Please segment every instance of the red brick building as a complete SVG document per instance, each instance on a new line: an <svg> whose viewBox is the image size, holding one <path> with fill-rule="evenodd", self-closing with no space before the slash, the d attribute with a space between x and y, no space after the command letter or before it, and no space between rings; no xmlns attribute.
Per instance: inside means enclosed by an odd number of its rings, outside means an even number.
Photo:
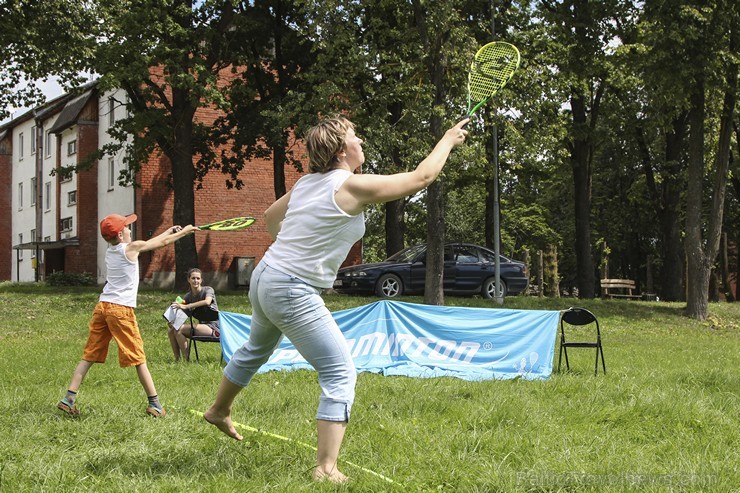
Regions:
<svg viewBox="0 0 740 493"><path fill-rule="evenodd" d="M121 186L117 183L123 156L106 156L89 169L67 178L51 175L52 169L76 164L110 140L107 130L126 110L120 102L126 97L119 91L101 94L92 82L81 95L63 95L0 126L0 216L4 218L0 228L0 280L37 281L56 271L93 274L101 284L105 278L104 252L106 244L99 234L98 223L106 215L113 212L124 214L136 213L140 217L134 227L135 238L144 239L157 234L172 224L173 194L166 184L169 167L168 159L160 153L153 154L137 176L139 187ZM197 232L196 236L199 264L207 283L218 289L245 285L251 266L260 259L272 241L261 219L265 210L275 200L271 159L248 162L239 177L244 183L243 190L227 189L225 176L213 170L204 179L202 189L195 190L195 222L203 224L235 216L251 215L258 219L249 229L232 232ZM143 284L171 288L174 284L174 247L141 254L141 279ZM286 185L289 189L301 175L290 166L286 171ZM348 262L359 263L361 252L359 242L348 256ZM217 115L212 111L201 111L195 117L210 123Z"/></svg>

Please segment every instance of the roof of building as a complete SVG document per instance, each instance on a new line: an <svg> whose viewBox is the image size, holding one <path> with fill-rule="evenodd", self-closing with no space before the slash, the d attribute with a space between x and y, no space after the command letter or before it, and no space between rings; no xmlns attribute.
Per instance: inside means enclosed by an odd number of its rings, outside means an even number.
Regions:
<svg viewBox="0 0 740 493"><path fill-rule="evenodd" d="M6 132L19 124L27 121L31 119L37 119L42 118L59 110L60 106L64 105L65 109L70 100L75 100L87 94L89 100L89 94L92 90L96 89L98 81L94 80L83 85L72 92L68 92L50 100L43 104L31 109L12 119L0 125L0 132ZM83 105L75 116L79 115ZM84 91L81 95L79 91Z"/></svg>
<svg viewBox="0 0 740 493"><path fill-rule="evenodd" d="M95 92L95 89L91 89L76 97L67 102L51 129L48 131L55 134L59 133L75 124L81 112Z"/></svg>

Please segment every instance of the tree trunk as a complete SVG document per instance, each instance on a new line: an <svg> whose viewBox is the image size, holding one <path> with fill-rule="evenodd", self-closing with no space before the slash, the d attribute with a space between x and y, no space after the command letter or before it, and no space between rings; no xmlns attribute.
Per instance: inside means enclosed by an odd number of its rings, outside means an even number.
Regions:
<svg viewBox="0 0 740 493"><path fill-rule="evenodd" d="M643 167L648 187L659 223L661 238L661 248L662 266L660 271L661 281L660 297L666 301L680 301L685 299L684 280L683 243L680 221L681 199L684 180L682 179L683 169L681 158L681 151L687 128L687 114L684 112L675 118L665 138L665 145L663 171L660 175L660 183L656 183L652 159L649 149L642 132L638 133L638 140L643 158Z"/></svg>
<svg viewBox="0 0 740 493"><path fill-rule="evenodd" d="M554 245L548 245L544 261L544 275L543 275L546 288L546 294L548 297L559 298L560 296L559 275L558 270L557 247Z"/></svg>
<svg viewBox="0 0 740 493"><path fill-rule="evenodd" d="M443 197L443 181L439 178L427 188L427 252L424 303L432 305L444 305L443 284L445 230ZM413 0L414 15L422 42L428 54L425 62L430 82L434 89L433 108L443 108L446 97L444 83L444 76L446 71L445 52L443 48L444 41L449 35L449 31L440 30L435 26L428 25L427 8L421 0ZM439 112L432 111L430 119L430 129L436 143L442 136L442 120Z"/></svg>
<svg viewBox="0 0 740 493"><path fill-rule="evenodd" d="M719 284L719 279L715 268L710 270L709 283L708 300L711 302L718 302L720 298L719 293L720 295Z"/></svg>
<svg viewBox="0 0 740 493"><path fill-rule="evenodd" d="M735 274L734 278L735 282L734 299L736 302L740 297L740 289L737 287L740 286L740 244L736 242L735 254L736 252Z"/></svg>
<svg viewBox="0 0 740 493"><path fill-rule="evenodd" d="M444 217L444 188L442 180L439 178L427 188L427 245L426 268L424 303L431 305L444 305L443 283L444 263L444 248L446 228ZM432 134L437 138L441 138L441 118L433 115L431 125Z"/></svg>
<svg viewBox="0 0 740 493"><path fill-rule="evenodd" d="M163 150L171 160L174 195L173 224L183 226L195 223L195 212L194 193L195 171L193 163L193 117L196 109L189 103L189 93L185 90L173 88L172 93L172 118L177 123L173 125L174 131L174 137L171 148ZM176 268L175 287L178 291L187 289L187 272L190 268L198 267L198 258L195 240L195 235L189 235L175 242L175 260Z"/></svg>
<svg viewBox="0 0 740 493"><path fill-rule="evenodd" d="M443 211L443 183L438 179L427 188L427 245L424 303L431 305L444 305L443 280L445 226Z"/></svg>
<svg viewBox="0 0 740 493"><path fill-rule="evenodd" d="M496 252L496 247L500 248L502 245L495 245L495 211L497 208L494 199L496 196L496 188L499 184L495 182L498 175L495 165L498 158L497 154L498 148L494 149L494 141L498 143L498 135L494 135L493 132L498 132L498 127L495 123L493 111L486 111L484 115L486 132L485 141L485 151L487 166L485 181L485 191L486 191L484 224L485 246Z"/></svg>
<svg viewBox="0 0 740 493"><path fill-rule="evenodd" d="M723 254L726 255L726 235L722 231L727 183L730 163L732 138L736 101L737 73L737 64L730 64L727 70L726 77L728 84L728 88L725 94L720 124L718 147L716 158L716 170L709 230L708 235L708 257L713 262L719 251L721 241L724 237L724 245ZM737 32L731 42L731 48L736 46ZM727 280L723 278L723 286L727 286ZM728 301L732 299L731 292ZM727 271L723 268L723 274Z"/></svg>
<svg viewBox="0 0 740 493"><path fill-rule="evenodd" d="M386 259L401 250L405 247L405 235L406 229L404 216L405 212L406 199L402 198L385 204L385 226L386 248ZM392 122L396 122L401 118L402 112L402 104L391 105L391 114ZM401 160L400 155L400 149L394 145L391 151L391 156L394 166L400 167Z"/></svg>
<svg viewBox="0 0 740 493"><path fill-rule="evenodd" d="M719 138L715 164L715 173L713 185L712 201L707 238L707 258L711 268L718 256L721 241L728 173L729 169L731 138L735 104L735 89L732 85L725 95L720 123ZM734 69L728 75L728 80L733 81L737 79L737 66L733 65Z"/></svg>
<svg viewBox="0 0 740 493"><path fill-rule="evenodd" d="M687 201L686 226L687 282L687 316L699 320L705 320L708 313L708 293L710 269L711 265L705 253L702 243L701 219L703 192L702 188L704 175L704 132L705 98L703 81L698 81L691 98L689 145L689 159Z"/></svg>
<svg viewBox="0 0 740 493"><path fill-rule="evenodd" d="M283 133L281 141L272 147L273 153L273 183L276 201L278 199L287 193L285 181L285 167L286 159L287 137L288 136Z"/></svg>
<svg viewBox="0 0 740 493"><path fill-rule="evenodd" d="M488 176L485 180L485 187L486 193L484 225L485 229L484 233L485 237L485 246L495 251L494 238L494 204L493 200L494 194L494 180L492 176ZM492 159L490 158L486 161L493 163Z"/></svg>
<svg viewBox="0 0 740 493"><path fill-rule="evenodd" d="M738 301L740 298L740 290L738 290L738 285L740 285L740 238L735 238L735 246L734 250L735 256L735 269L734 276L735 288L733 296L733 300ZM735 195L736 200L740 199L740 176L740 168L738 172L733 174L731 181ZM736 124L734 124L736 139L736 145L740 148L740 133ZM730 292L732 292L732 286L730 286Z"/></svg>
<svg viewBox="0 0 740 493"><path fill-rule="evenodd" d="M544 255L542 250L538 250L538 262L537 279L538 293L538 297L544 297Z"/></svg>
<svg viewBox="0 0 740 493"><path fill-rule="evenodd" d="M662 235L662 244L663 264L661 270L662 299L666 301L679 301L684 300L684 293L683 280L684 276L683 267L683 244L679 209L681 200L680 194L681 187L676 178L668 176L664 178L664 182L662 186L663 202L663 207L658 216Z"/></svg>
<svg viewBox="0 0 740 493"><path fill-rule="evenodd" d="M531 279L532 267L532 260L529 249L525 248L524 250L523 261L525 263L525 267L530 276L530 280ZM521 293L526 296L530 296L530 290L528 289Z"/></svg>
<svg viewBox="0 0 740 493"><path fill-rule="evenodd" d="M405 247L405 223L404 219L405 203L405 199L402 198L385 204L385 226L386 248L386 259L401 250Z"/></svg>
<svg viewBox="0 0 740 493"><path fill-rule="evenodd" d="M736 102L737 64L729 64L726 76L728 88L725 94L720 122L719 138L716 156L712 201L707 234L706 250L702 250L701 233L701 212L702 198L701 191L704 163L703 159L705 102L704 81L700 79L691 100L691 133L689 149L690 158L687 218L687 243L691 243L689 262L689 295L687 307L688 316L701 320L706 319L708 312L708 290L710 271L718 253L722 228L724 207L730 152L732 128Z"/></svg>
<svg viewBox="0 0 740 493"><path fill-rule="evenodd" d="M722 236L720 250L720 256L721 278L722 290L725 296L726 302L734 302L734 295L732 291L730 281L729 262L727 238L727 234L723 232Z"/></svg>
<svg viewBox="0 0 740 493"><path fill-rule="evenodd" d="M574 183L575 235L575 247L577 270L577 283L580 298L595 298L595 278L594 265L591 247L590 213L591 197L591 180L590 143L587 137L575 137L572 142L571 161ZM582 129L586 127L586 112L583 96L575 95L571 97L574 125L576 129ZM575 131L576 135L583 132Z"/></svg>
<svg viewBox="0 0 740 493"><path fill-rule="evenodd" d="M572 113L572 125L569 131L571 160L574 183L574 199L576 274L579 298L595 298L596 280L596 272L591 245L590 211L591 207L591 182L593 151L593 133L597 122L600 103L605 91L606 85L603 80L599 81L594 75L587 75L587 72L572 74L577 80L572 83L570 89L570 101ZM573 58L577 52L584 53L593 42L594 33L587 28L587 24L592 20L590 2L586 0L577 0L564 7L571 14L573 39L578 51L571 51ZM576 65L582 61L572 60ZM587 92L587 86L594 88Z"/></svg>

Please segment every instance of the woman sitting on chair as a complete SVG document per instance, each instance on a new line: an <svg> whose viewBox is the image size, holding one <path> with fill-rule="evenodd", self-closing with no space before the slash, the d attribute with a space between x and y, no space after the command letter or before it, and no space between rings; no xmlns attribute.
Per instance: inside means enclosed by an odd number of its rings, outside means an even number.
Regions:
<svg viewBox="0 0 740 493"><path fill-rule="evenodd" d="M191 329L191 324L187 321L178 329L168 322L168 334L176 362L180 360L181 355L187 355L188 345L191 334L195 336L205 336L220 337L218 314L218 308L214 291L212 287L202 285L202 271L196 268L191 268L187 277L190 289L185 295L182 303L175 302L170 306L174 309L180 309L197 320L197 324L193 323Z"/></svg>

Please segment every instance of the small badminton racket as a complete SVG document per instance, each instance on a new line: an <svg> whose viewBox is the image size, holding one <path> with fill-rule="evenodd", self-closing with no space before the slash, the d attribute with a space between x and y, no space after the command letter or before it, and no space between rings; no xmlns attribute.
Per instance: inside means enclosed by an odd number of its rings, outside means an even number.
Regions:
<svg viewBox="0 0 740 493"><path fill-rule="evenodd" d="M487 103L489 99L509 82L520 65L520 55L518 50L514 45L501 41L497 41L486 44L478 50L471 65L468 82L468 110L466 116L472 116L476 111Z"/></svg>
<svg viewBox="0 0 740 493"><path fill-rule="evenodd" d="M242 217L237 217L219 221L197 227L201 230L222 231L230 231L243 229L249 227L255 222L255 218L247 216Z"/></svg>

